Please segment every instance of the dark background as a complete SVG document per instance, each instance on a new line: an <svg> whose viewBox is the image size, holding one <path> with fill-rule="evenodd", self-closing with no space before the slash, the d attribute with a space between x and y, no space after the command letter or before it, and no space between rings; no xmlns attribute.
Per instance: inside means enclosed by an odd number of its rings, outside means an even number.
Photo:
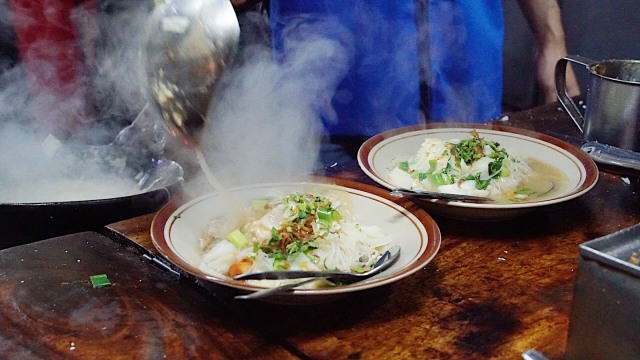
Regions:
<svg viewBox="0 0 640 360"><path fill-rule="evenodd" d="M585 56L594 60L617 59L640 59L640 12L638 0L558 0L562 10L569 54ZM506 110L524 109L534 106L538 103L538 93L536 88L533 61L534 43L532 35L519 7L516 0L503 0L505 15L504 86L503 102ZM587 79L588 74L585 68L574 68L583 92L586 93Z"/></svg>

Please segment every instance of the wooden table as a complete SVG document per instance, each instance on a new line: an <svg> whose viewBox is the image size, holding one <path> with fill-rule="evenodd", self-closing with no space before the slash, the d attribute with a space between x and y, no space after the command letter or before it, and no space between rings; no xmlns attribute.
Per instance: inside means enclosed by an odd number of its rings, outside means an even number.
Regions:
<svg viewBox="0 0 640 360"><path fill-rule="evenodd" d="M226 288L196 281L187 275L159 269L139 260L141 256L151 260L158 255L150 240L149 229L154 213L106 226L105 234L117 244L91 252L91 261L96 265L114 261L114 252L128 258L118 260L121 271L127 272L127 262L138 277L123 278L107 289L84 289L83 299L103 315L92 315L109 329L125 315L128 319L118 336L102 333L97 325L93 326L91 352L69 351L69 334L81 333L82 325L57 326L62 318L73 313L68 307L78 302L56 303L67 310L58 311L51 303L62 299L41 293L37 299L41 304L36 315L45 314L50 318L45 326L35 328L29 324L39 320L25 315L12 321L0 316L0 348L15 352L31 345L45 350L31 354L38 358L54 358L50 354L81 358L88 354L94 358L129 353L144 358L180 357L358 359L517 359L527 349L536 348L552 359L562 358L567 341L574 278L580 243L640 223L640 200L637 177L601 171L598 184L584 196L509 221L494 223L463 222L434 216L442 233L442 245L435 259L416 274L385 287L364 291L330 303L304 306L288 306L233 299L234 293ZM541 132L553 131L578 137L578 133L570 119L553 104L514 114L496 121ZM44 270L45 262L33 272L14 259L8 262L5 252L0 252L0 286L4 287L2 305L24 306L29 297L19 297L19 278ZM355 160L329 169L326 175L372 183L359 169ZM118 292L114 297L123 304L115 309L103 297L102 292ZM59 282L45 286L42 291L64 291ZM6 329L21 322L24 333ZM88 266L80 278L99 269ZM9 276L10 270L16 270L20 275ZM89 315L82 312L75 315L81 318ZM52 247L59 238L46 243Z"/></svg>

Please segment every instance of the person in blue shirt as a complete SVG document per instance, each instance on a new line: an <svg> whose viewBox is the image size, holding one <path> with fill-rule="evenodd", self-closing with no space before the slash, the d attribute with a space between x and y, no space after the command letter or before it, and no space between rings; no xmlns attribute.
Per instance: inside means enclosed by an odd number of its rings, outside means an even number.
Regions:
<svg viewBox="0 0 640 360"><path fill-rule="evenodd" d="M348 61L344 61L345 56L332 57L308 70L327 76L340 74L330 101L333 111L323 116L325 127L330 135L371 136L389 129L421 123L425 121L484 122L500 116L502 96L502 54L504 26L501 0L272 0L267 4L274 51L279 61L285 61L305 38L322 37L331 40L339 53L347 54ZM567 54L559 7L556 0L518 0L537 40L537 79L547 102L555 101L555 88L553 76L556 61ZM571 70L568 75L568 87L570 94L579 95L579 87ZM244 4L247 0L231 0L234 5Z"/></svg>

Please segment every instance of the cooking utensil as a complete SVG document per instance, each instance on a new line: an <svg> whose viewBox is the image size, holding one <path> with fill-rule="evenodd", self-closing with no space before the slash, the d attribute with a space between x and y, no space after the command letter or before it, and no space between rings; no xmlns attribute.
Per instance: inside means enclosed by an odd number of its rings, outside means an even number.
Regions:
<svg viewBox="0 0 640 360"><path fill-rule="evenodd" d="M356 273L333 271L305 271L301 270L281 271L268 271L242 274L235 277L234 280L268 280L291 279L317 277L329 279L333 281L339 282L344 284L351 283L365 279L375 275L383 271L393 264L400 254L401 250L399 246L393 246L382 255L369 271L360 274Z"/></svg>
<svg viewBox="0 0 640 360"><path fill-rule="evenodd" d="M638 335L638 322L640 318L640 308L637 303L640 296L640 266L633 264L631 258L640 247L640 223L601 237L589 240L579 245L579 256L576 263L572 300L566 350L563 359L571 360L594 359L636 359L640 353L640 343Z"/></svg>
<svg viewBox="0 0 640 360"><path fill-rule="evenodd" d="M474 196L458 194L444 193L419 190L402 189L396 188L391 191L390 195L397 197L405 197L403 196L415 197L423 199L427 199L451 201L462 201L474 203L486 203L493 202L493 199L486 197ZM554 189L555 185L552 181L548 181L544 186L536 186L535 193L530 194L538 197L543 195Z"/></svg>
<svg viewBox="0 0 640 360"><path fill-rule="evenodd" d="M170 0L156 7L149 20L143 50L147 90L152 102L158 109L173 135L182 139L185 144L197 144L199 132L204 125L211 102L222 74L235 52L239 38L240 31L237 17L229 0Z"/></svg>
<svg viewBox="0 0 640 360"><path fill-rule="evenodd" d="M396 197L403 197L407 196L412 197L418 197L424 199L429 199L451 201L463 201L477 203L482 203L493 202L494 200L486 197L474 196L467 195L446 193L436 192L417 190L395 188L390 191L390 195Z"/></svg>
<svg viewBox="0 0 640 360"><path fill-rule="evenodd" d="M308 283L321 280L327 278L319 277L315 277L313 278L309 278L298 282L286 284L281 286L261 290L245 295L239 295L235 296L235 299L243 300L256 299L260 299L287 292L298 287Z"/></svg>
<svg viewBox="0 0 640 360"><path fill-rule="evenodd" d="M522 356L523 360L547 360L549 359L540 352L535 349L530 349L522 353Z"/></svg>
<svg viewBox="0 0 640 360"><path fill-rule="evenodd" d="M324 279L335 282L346 284L357 282L373 276L385 270L395 262L400 254L400 246L394 246L385 252L375 264L370 271L360 274L341 272L315 271L269 271L265 272L244 274L233 278L237 280L262 279L272 279L270 280L305 278L304 280L279 286L274 288L263 289L253 293L245 295L239 295L234 298L239 299L256 299L271 296L289 291L305 284Z"/></svg>
<svg viewBox="0 0 640 360"><path fill-rule="evenodd" d="M637 170L640 170L640 153L633 151L619 148L614 146L593 141L586 141L580 138L552 131L547 132L553 136L566 141L579 147L595 161L600 164L609 165L618 173L626 173L623 169L630 169L629 173L635 175Z"/></svg>
<svg viewBox="0 0 640 360"><path fill-rule="evenodd" d="M594 141L634 151L640 151L640 60L615 60L595 61L582 56L571 55L557 61L555 72L555 78L558 98L563 108L583 134L584 141ZM575 103L568 95L566 89L566 67L569 61L585 66L590 73L584 117Z"/></svg>
<svg viewBox="0 0 640 360"><path fill-rule="evenodd" d="M584 151L597 162L609 165L619 166L625 168L637 170L640 170L640 153L629 150L619 148L597 142L591 141L583 144L580 148Z"/></svg>
<svg viewBox="0 0 640 360"><path fill-rule="evenodd" d="M132 178L136 181L140 190L144 192L161 183L165 177L162 173L163 169L168 170L166 174L173 183L175 177L172 170L164 167L169 166L176 166L162 159L162 156L166 142L165 131L161 128L156 115L147 103L133 122L119 132L114 141L106 145L62 145L58 147L51 157L52 161L60 161L86 168L96 168L101 171L107 171ZM182 177L182 169L179 169L179 176ZM70 167L68 171L78 171Z"/></svg>

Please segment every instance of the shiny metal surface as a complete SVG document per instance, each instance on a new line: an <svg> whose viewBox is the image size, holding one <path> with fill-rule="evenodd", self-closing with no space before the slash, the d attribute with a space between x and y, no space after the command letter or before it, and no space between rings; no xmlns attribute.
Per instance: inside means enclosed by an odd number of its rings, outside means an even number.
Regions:
<svg viewBox="0 0 640 360"><path fill-rule="evenodd" d="M640 317L640 308L637 303L640 298L640 267L629 262L632 252L640 250L640 225L635 225L606 236L594 239L580 245L580 253L571 314L566 359L634 359L640 352L640 334L637 330Z"/></svg>
<svg viewBox="0 0 640 360"><path fill-rule="evenodd" d="M596 142L587 142L581 146L581 149L587 153L595 162L636 170L640 170L640 153L603 144Z"/></svg>
<svg viewBox="0 0 640 360"><path fill-rule="evenodd" d="M640 60L607 60L598 62L581 56L572 55L559 60L556 66L556 83L558 99L563 107L583 134L584 140L598 142L634 151L640 151ZM588 90L584 115L575 103L567 94L565 84L566 65L570 62L582 65L590 72Z"/></svg>
<svg viewBox="0 0 640 360"><path fill-rule="evenodd" d="M229 0L173 0L157 6L149 20L142 54L145 67L147 92L152 102L160 112L173 135L181 139L186 144L196 143L199 133L205 122L210 104L215 96L217 86L224 71L234 54L238 43L240 31L238 21L234 10Z"/></svg>
<svg viewBox="0 0 640 360"><path fill-rule="evenodd" d="M478 203L490 203L495 200L485 197L457 194L446 193L440 192L436 192L417 190L403 189L395 188L389 194L395 197L415 197L423 199L428 199L448 201L462 201Z"/></svg>
<svg viewBox="0 0 640 360"><path fill-rule="evenodd" d="M279 271L267 271L243 274L235 277L236 280L263 279L271 280L284 279L315 278L326 278L344 283L351 283L362 280L375 275L383 271L393 264L400 254L401 250L400 246L394 246L385 252L373 266L371 270L363 273L356 273L333 271L305 271L301 270Z"/></svg>

